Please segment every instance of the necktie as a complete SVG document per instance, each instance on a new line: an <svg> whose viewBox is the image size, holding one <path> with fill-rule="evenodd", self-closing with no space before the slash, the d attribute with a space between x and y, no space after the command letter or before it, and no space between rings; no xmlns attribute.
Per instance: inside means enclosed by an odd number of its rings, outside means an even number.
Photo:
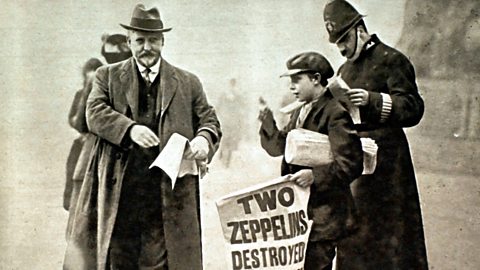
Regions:
<svg viewBox="0 0 480 270"><path fill-rule="evenodd" d="M146 68L144 72L145 72L145 76L144 77L147 87L150 87L151 85L151 81L149 75L151 71L149 68Z"/></svg>
<svg viewBox="0 0 480 270"><path fill-rule="evenodd" d="M301 107L299 115L297 119L296 127L299 128L303 127L305 120L311 109L312 105L312 103L309 103L305 104Z"/></svg>

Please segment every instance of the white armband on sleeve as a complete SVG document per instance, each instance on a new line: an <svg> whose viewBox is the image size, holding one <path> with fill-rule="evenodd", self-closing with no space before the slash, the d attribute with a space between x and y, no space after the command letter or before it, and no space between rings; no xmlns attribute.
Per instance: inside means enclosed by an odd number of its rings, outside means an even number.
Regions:
<svg viewBox="0 0 480 270"><path fill-rule="evenodd" d="M384 93L380 93L382 98L382 109L381 113L380 122L383 123L387 120L390 115L392 108L392 100L390 96L390 95Z"/></svg>

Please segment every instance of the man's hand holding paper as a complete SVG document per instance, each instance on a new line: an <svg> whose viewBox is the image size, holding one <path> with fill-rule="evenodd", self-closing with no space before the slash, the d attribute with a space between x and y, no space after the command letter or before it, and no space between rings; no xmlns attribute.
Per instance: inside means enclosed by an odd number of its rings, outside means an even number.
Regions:
<svg viewBox="0 0 480 270"><path fill-rule="evenodd" d="M190 150L192 151L188 151L186 154L186 158L189 159L202 160L206 160L208 157L209 145L208 141L205 137L201 136L196 136L189 144L190 146Z"/></svg>
<svg viewBox="0 0 480 270"><path fill-rule="evenodd" d="M190 143L187 138L175 132L170 138L165 146L155 160L150 166L149 168L155 166L160 168L169 176L172 181L172 188L174 188L177 177L182 177L187 174L196 175L200 174L200 179L207 171L207 156L209 149L209 144L206 138L202 136L196 136Z"/></svg>
<svg viewBox="0 0 480 270"><path fill-rule="evenodd" d="M346 101L348 105L349 112L355 125L361 123L360 115L359 106L365 106L368 102L368 91L358 88L351 89L346 83L339 75L328 85L329 90L336 99Z"/></svg>
<svg viewBox="0 0 480 270"><path fill-rule="evenodd" d="M367 90L359 88L355 88L353 89L349 89L346 91L346 95L347 95L351 103L356 106L364 106L368 104L369 98L369 94Z"/></svg>

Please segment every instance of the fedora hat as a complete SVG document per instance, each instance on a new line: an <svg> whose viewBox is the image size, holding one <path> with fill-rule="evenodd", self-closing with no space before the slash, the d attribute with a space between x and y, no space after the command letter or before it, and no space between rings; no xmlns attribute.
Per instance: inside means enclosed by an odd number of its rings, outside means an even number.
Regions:
<svg viewBox="0 0 480 270"><path fill-rule="evenodd" d="M334 43L338 42L353 28L366 16L361 14L351 5L351 4L344 0L332 0L325 6L324 13L324 19L325 25L329 35L329 42Z"/></svg>
<svg viewBox="0 0 480 270"><path fill-rule="evenodd" d="M134 30L148 32L168 32L173 28L165 28L161 19L160 14L157 8L155 7L147 10L143 4L137 4L134 9L131 20L129 25L124 24L120 23L122 27L128 30Z"/></svg>

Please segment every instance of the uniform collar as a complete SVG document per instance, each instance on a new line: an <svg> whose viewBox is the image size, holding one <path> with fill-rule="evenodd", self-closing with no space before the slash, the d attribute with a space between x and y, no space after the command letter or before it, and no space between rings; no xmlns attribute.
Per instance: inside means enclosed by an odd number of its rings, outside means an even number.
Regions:
<svg viewBox="0 0 480 270"><path fill-rule="evenodd" d="M376 34L372 34L374 35L371 35L370 39L366 42L364 46L364 50L366 51L372 48L378 44L380 43L380 41Z"/></svg>

